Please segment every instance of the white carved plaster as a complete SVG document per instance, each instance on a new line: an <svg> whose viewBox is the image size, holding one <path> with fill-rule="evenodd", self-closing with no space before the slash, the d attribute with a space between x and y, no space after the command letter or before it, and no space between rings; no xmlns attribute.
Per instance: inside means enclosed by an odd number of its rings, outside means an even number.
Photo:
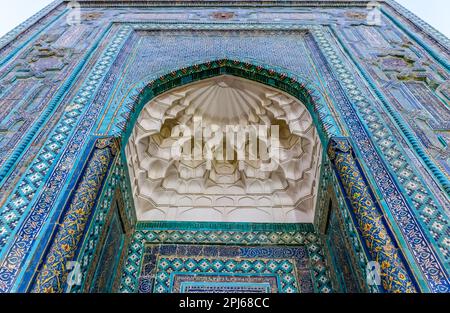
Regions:
<svg viewBox="0 0 450 313"><path fill-rule="evenodd" d="M322 146L311 117L305 106L298 100L282 92L264 85L231 76L224 75L183 86L165 93L147 103L139 116L126 148L126 153L132 188L138 219L142 221L157 220L188 221L265 222L280 223L313 223L322 153ZM261 161L249 160L249 143L245 142L245 160L222 161L218 156L223 154L216 147L210 162L204 155L198 160L175 159L172 149L173 143L183 137L170 135L176 125L185 125L194 130L194 120L201 117L203 125L215 125L223 131L227 125L253 126L258 125L272 126L279 125L279 165L271 171L261 171ZM262 147L268 148L271 142L267 139L258 141Z"/></svg>

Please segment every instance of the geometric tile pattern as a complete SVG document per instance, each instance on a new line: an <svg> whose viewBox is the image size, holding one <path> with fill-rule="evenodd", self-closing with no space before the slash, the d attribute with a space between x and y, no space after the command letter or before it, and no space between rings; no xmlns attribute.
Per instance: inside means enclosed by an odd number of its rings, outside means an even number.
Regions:
<svg viewBox="0 0 450 313"><path fill-rule="evenodd" d="M328 292L332 291L327 267L319 237L313 233L290 232L250 231L234 231L154 230L137 230L129 247L128 256L123 268L120 292L127 292L149 291L151 287L148 279L142 279L155 268L156 256L161 254L160 258L170 257L168 260L174 260L178 257L189 260L186 256L195 256L196 261L192 263L199 270L199 256L217 255L229 255L234 257L228 260L230 262L239 255L253 260L243 267L262 266L267 270L268 263L264 264L257 264L256 260L273 257L288 260L294 258L289 264L296 264L301 270L303 290L307 291ZM219 261L223 266L217 267L227 273L232 270L226 267L227 262L222 259L209 258L203 264L207 272L214 272L213 261ZM273 263L274 270L283 263ZM185 265L183 272L189 270L190 265ZM298 291L299 285L294 285L292 290ZM242 268L235 264L232 268ZM234 244L239 246L229 247ZM192 246L184 244L195 244Z"/></svg>
<svg viewBox="0 0 450 313"><path fill-rule="evenodd" d="M370 131L372 140L376 143L393 171L397 173L397 178L400 184L405 190L417 212L416 215L426 226L431 236L436 242L440 252L442 253L447 261L450 260L450 221L445 211L439 208L429 189L423 181L403 150L395 139L390 127L387 127L385 118L383 118L374 105L368 101L364 101L361 96L355 94L354 96L356 107L360 115ZM387 107L386 111L396 117L394 110L386 101L380 101ZM401 129L405 129L405 124L396 119L396 123ZM358 68L363 72L364 77L369 77L361 67ZM409 132L407 138L415 138ZM418 148L418 143L414 143L413 146Z"/></svg>
<svg viewBox="0 0 450 313"><path fill-rule="evenodd" d="M443 290L439 284L432 283L433 279L431 277L436 275L431 273L425 265L431 260L434 268L441 272L444 270L428 240L420 231L421 226L412 212L410 212L410 204L404 200L401 206L394 204L398 202L400 192L398 189L397 184L390 176L384 161L376 151L373 146L367 144L367 134L361 124L360 119L346 98L341 109L347 118L347 122L352 131L352 136L358 139L356 142L361 152L370 157L370 160L377 170L373 172L375 176L376 183L380 185L380 192L384 193L386 203L393 212L393 217L402 222L408 224L408 227L415 227L416 231L412 233L405 232L406 238L410 248L414 249L416 245L413 243L420 239L422 247L427 247L427 255L423 254L414 254L424 274L428 276L432 289L436 291ZM339 77L343 83L344 88L348 93L348 97L357 103L366 101L362 97L362 92L355 84L351 71L345 67L344 63L338 56L333 46L330 42L323 27L311 26L311 29L321 49L324 53L330 63L335 67L334 71ZM401 219L407 211L409 215L407 219ZM338 86L334 89L338 90L342 87ZM174 71L172 75L178 75ZM407 229L402 226L401 230ZM151 27L157 27L155 24ZM197 24L195 27L200 28ZM446 243L445 237L443 242ZM447 288L442 285L443 289Z"/></svg>
<svg viewBox="0 0 450 313"><path fill-rule="evenodd" d="M44 146L23 176L22 181L18 183L16 191L11 194L11 198L1 210L0 223L1 228L0 247L5 245L12 233L16 231L17 222L25 215L25 220L18 234L13 238L8 250L4 249L2 253L7 253L0 269L1 276L0 281L0 290L6 291L11 289L16 274L33 243L33 239L37 236L54 203L57 199L58 192L69 175L77 154L83 148L79 145L88 137L81 134L90 132L89 123L93 123L96 119L94 114L90 119L86 119L86 111L90 106L90 100L110 66L115 55L120 51L120 47L130 30L126 27L118 32L116 38L112 40L111 45L99 59L89 76L74 99L73 105L68 108ZM44 195L32 209L30 205L44 185L46 176L59 157L58 169L51 176L56 180L51 184L45 184ZM78 142L70 144L66 150L62 149L68 144L66 139L71 135L75 136L70 140ZM74 128L78 133L72 134ZM12 255L21 257L8 257ZM48 163L43 163L46 158Z"/></svg>
<svg viewBox="0 0 450 313"><path fill-rule="evenodd" d="M369 145L367 139L368 135L361 123L359 116L355 113L349 113L356 108L349 103L344 102L348 100L343 100L344 104L341 109L347 118L348 127L352 130L352 136L357 138L356 142L361 152L365 155L370 156L371 165L378 170L373 171L376 183L380 186L379 190L383 193L390 210L394 213L393 217L404 226L399 229L404 230L411 227L415 228L414 233L409 232L405 232L406 240L412 250L417 245L413 242L421 241L421 246L427 249L427 255L423 254L415 254L417 261L420 265L424 274L428 272L425 265L428 261L432 260L434 268L443 271L442 264L439 264L438 257L426 238L421 232L422 224L417 221L416 212L410 209L413 205L406 200L403 200L397 182L391 178L385 164L384 158L389 158L389 154L382 156L378 154L372 145ZM342 83L343 87L348 93L348 97L358 105L371 106L370 102L364 99L363 93L356 84L351 70L346 68L345 64L338 55L335 48L330 42L325 28L316 26L311 26L312 31L316 39L328 62L333 65L334 71ZM447 225L449 225L445 218L442 207L437 210L437 206L433 212L437 220L433 219L421 219L427 222L425 227L435 238L439 238L439 244L438 248L446 254L446 250L450 251ZM431 289L437 290L442 290L439 286L432 283ZM426 204L423 208L426 212L431 212ZM372 118L377 115L372 114L368 114L367 119ZM158 25L143 26L145 28L154 28ZM397 205L398 199L402 199L402 206ZM431 279L434 274L426 274ZM405 214L409 215L407 219L403 218ZM383 147L383 141L378 145ZM202 26L196 25L197 29ZM417 205L417 201L412 203ZM336 86L337 91L340 87ZM137 28L141 26L134 26Z"/></svg>
<svg viewBox="0 0 450 313"><path fill-rule="evenodd" d="M373 145L367 137L367 131L362 127L359 118L352 118L354 107L347 102L343 102L344 106L341 109L347 120L347 124L352 132L352 137L356 146L365 157L365 163L370 166L371 172L375 179L375 183L379 186L379 192L383 193L385 202L393 217L400 226L408 245L412 249L418 249L415 253L416 262L418 263L422 271L426 276L431 289L437 292L441 291L448 290L448 275L447 270L444 268L435 252L435 248L421 230L422 226L417 220L410 208L409 204L402 194L396 183L391 177L384 161L380 159ZM346 67L345 63L337 54L337 50L332 47L325 33L317 31L317 26L314 34L321 49L330 61L338 78L343 82L342 84L348 93L351 100L358 105L371 106L367 99L362 96L362 92L355 82L352 78L352 71ZM432 278L438 277L447 277L444 280ZM432 224L426 225L431 231ZM433 270L430 270L430 264L433 264ZM372 114L372 119L377 115ZM413 228L415 231L408 231Z"/></svg>
<svg viewBox="0 0 450 313"><path fill-rule="evenodd" d="M14 39L21 33L29 27L38 21L46 15L53 9L57 6L58 2L59 1L53 1L48 5L25 21L12 30L10 31L5 35L0 38L0 47L3 47Z"/></svg>
<svg viewBox="0 0 450 313"><path fill-rule="evenodd" d="M367 178L393 238L400 246L423 291L448 292L450 264L449 175L450 138L448 132L449 70L450 40L392 0L383 1L382 26L371 26L366 23L365 8L350 1L311 3L306 7L288 7L285 1L278 7L241 7L234 2L226 9L234 12L228 21L220 20L217 7L204 8L189 6L170 9L126 7L136 2L126 1L94 9L85 1L81 28L68 27L65 3L57 1L0 39L0 96L1 108L0 146L5 147L0 153L0 269L0 291L14 291L28 284L28 272L33 270L35 252L42 246L51 246L51 242L40 242L41 238L47 238L63 207L64 197L77 174L72 171L85 161L80 159L96 126L103 119L102 112L109 111L107 132L124 135L123 126L136 104L129 101L149 83L134 74L143 73L155 80L165 73L168 84L173 83L171 77L187 70L175 64L192 65L230 58L294 78L308 72L307 79L298 79L311 92L322 134L351 136L356 155ZM312 264L314 288L325 291L330 281L320 284L322 277L327 277L321 239L307 232L203 230L138 229L132 238L121 287L122 291L135 292L139 289L140 263L148 245L197 244L204 246L230 245L259 247L274 246L305 247ZM263 46L237 42L231 55L219 55L212 46L206 49L211 54L190 53L189 48L199 44L200 40L191 39L193 34L212 38L210 31L231 31L233 39L241 31L267 31L273 35L262 38ZM114 189L108 187L96 210L82 248L85 269L97 258L94 251L101 243L102 231L109 217L108 205ZM184 42L177 42L174 60L167 60L167 55L147 52L164 48L166 37L156 36L156 44L144 49L142 55L133 55L137 37L145 33L160 34L160 30L189 35ZM402 55L409 51L424 60L416 63L418 75L400 75L386 79L391 74L374 65L384 55ZM184 272L169 278L179 290L225 290L230 288L228 271L215 281L210 275L206 286ZM400 106L418 107L422 113L430 113L429 132L420 133L408 111L400 111L389 95L391 82L412 94L407 100L398 99ZM359 260L353 260L363 270L367 260L358 231L352 223L353 210L342 210L343 222ZM244 290L272 290L276 284L255 277L256 270L252 267L251 272L234 277L234 287ZM278 31L308 32L305 41L298 40L300 49L286 53ZM128 69L135 81L127 81L125 90L114 89L124 78L132 58L156 65L154 70ZM74 56L55 47L66 44L87 47ZM174 266L175 256L188 265L188 255L161 255ZM196 255L194 261L212 263L221 257ZM438 152L427 146L434 136L440 140ZM50 77L38 66L42 60L54 72ZM119 179L122 191L126 168L110 180ZM33 97L34 89L43 88L45 96ZM269 75L264 77L268 83L280 83ZM271 51L271 62L260 58ZM307 52L297 59L294 54L303 49ZM24 58L37 47L39 54ZM347 200L339 196L340 210ZM8 124L13 115L18 126ZM273 278L281 273L265 273ZM109 100L118 107L109 107ZM432 128L443 124L443 129Z"/></svg>
<svg viewBox="0 0 450 313"><path fill-rule="evenodd" d="M295 263L288 259L281 260L259 259L238 260L230 259L202 258L190 257L192 258L182 258L170 256L166 257L162 257L157 260L157 271L155 275L155 284L152 291L156 293L169 293L173 292L174 276L185 272L193 274L199 272L218 273L225 276L224 274L240 276L244 274L251 278L267 274L277 277L280 282L277 291L283 293L296 293L301 292L294 271L295 267ZM236 290L241 289L241 285L238 284ZM251 283L251 279L246 280ZM141 289L140 292L146 291Z"/></svg>
<svg viewBox="0 0 450 313"><path fill-rule="evenodd" d="M118 214L117 210L111 219L107 236L103 245L103 250L97 263L102 265L97 267L97 268L90 291L96 293L100 292L104 293L113 291L114 283L117 276L117 265L121 255L121 250L124 238L124 234Z"/></svg>

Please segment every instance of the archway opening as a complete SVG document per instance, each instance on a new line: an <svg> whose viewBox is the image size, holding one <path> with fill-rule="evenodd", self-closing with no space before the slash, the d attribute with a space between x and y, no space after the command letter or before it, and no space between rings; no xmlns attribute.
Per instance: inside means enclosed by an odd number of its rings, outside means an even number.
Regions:
<svg viewBox="0 0 450 313"><path fill-rule="evenodd" d="M139 221L169 220L174 221L245 222L270 223L312 223L314 218L322 154L322 145L312 118L306 107L301 101L282 91L259 83L229 75L220 75L166 91L144 105L134 126L125 149L134 201Z"/></svg>

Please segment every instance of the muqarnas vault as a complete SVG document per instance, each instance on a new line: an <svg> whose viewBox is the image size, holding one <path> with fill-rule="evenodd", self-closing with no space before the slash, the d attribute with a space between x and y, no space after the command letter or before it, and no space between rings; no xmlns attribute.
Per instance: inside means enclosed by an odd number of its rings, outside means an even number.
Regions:
<svg viewBox="0 0 450 313"><path fill-rule="evenodd" d="M0 292L126 292L133 293L210 292L324 293L337 292L449 292L450 228L449 222L450 170L450 43L447 38L394 1L315 1L303 0L93 1L56 1L0 39ZM199 118L205 126L279 127L279 158L277 165L263 172L261 162L245 158L251 149L246 137L240 139L244 160L224 160L219 149L201 159L174 158L171 148L176 140L192 141L178 131L181 124L194 127ZM271 145L270 140L259 140L263 150Z"/></svg>

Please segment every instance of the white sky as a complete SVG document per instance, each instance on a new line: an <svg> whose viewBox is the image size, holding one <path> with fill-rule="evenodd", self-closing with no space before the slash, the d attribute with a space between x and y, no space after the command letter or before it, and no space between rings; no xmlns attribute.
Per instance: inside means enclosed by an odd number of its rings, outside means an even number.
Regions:
<svg viewBox="0 0 450 313"><path fill-rule="evenodd" d="M450 0L395 0L414 13L448 37L450 38Z"/></svg>
<svg viewBox="0 0 450 313"><path fill-rule="evenodd" d="M450 38L450 0L396 0L409 9ZM2 0L0 6L0 36L2 36L42 8L53 1L51 0Z"/></svg>

